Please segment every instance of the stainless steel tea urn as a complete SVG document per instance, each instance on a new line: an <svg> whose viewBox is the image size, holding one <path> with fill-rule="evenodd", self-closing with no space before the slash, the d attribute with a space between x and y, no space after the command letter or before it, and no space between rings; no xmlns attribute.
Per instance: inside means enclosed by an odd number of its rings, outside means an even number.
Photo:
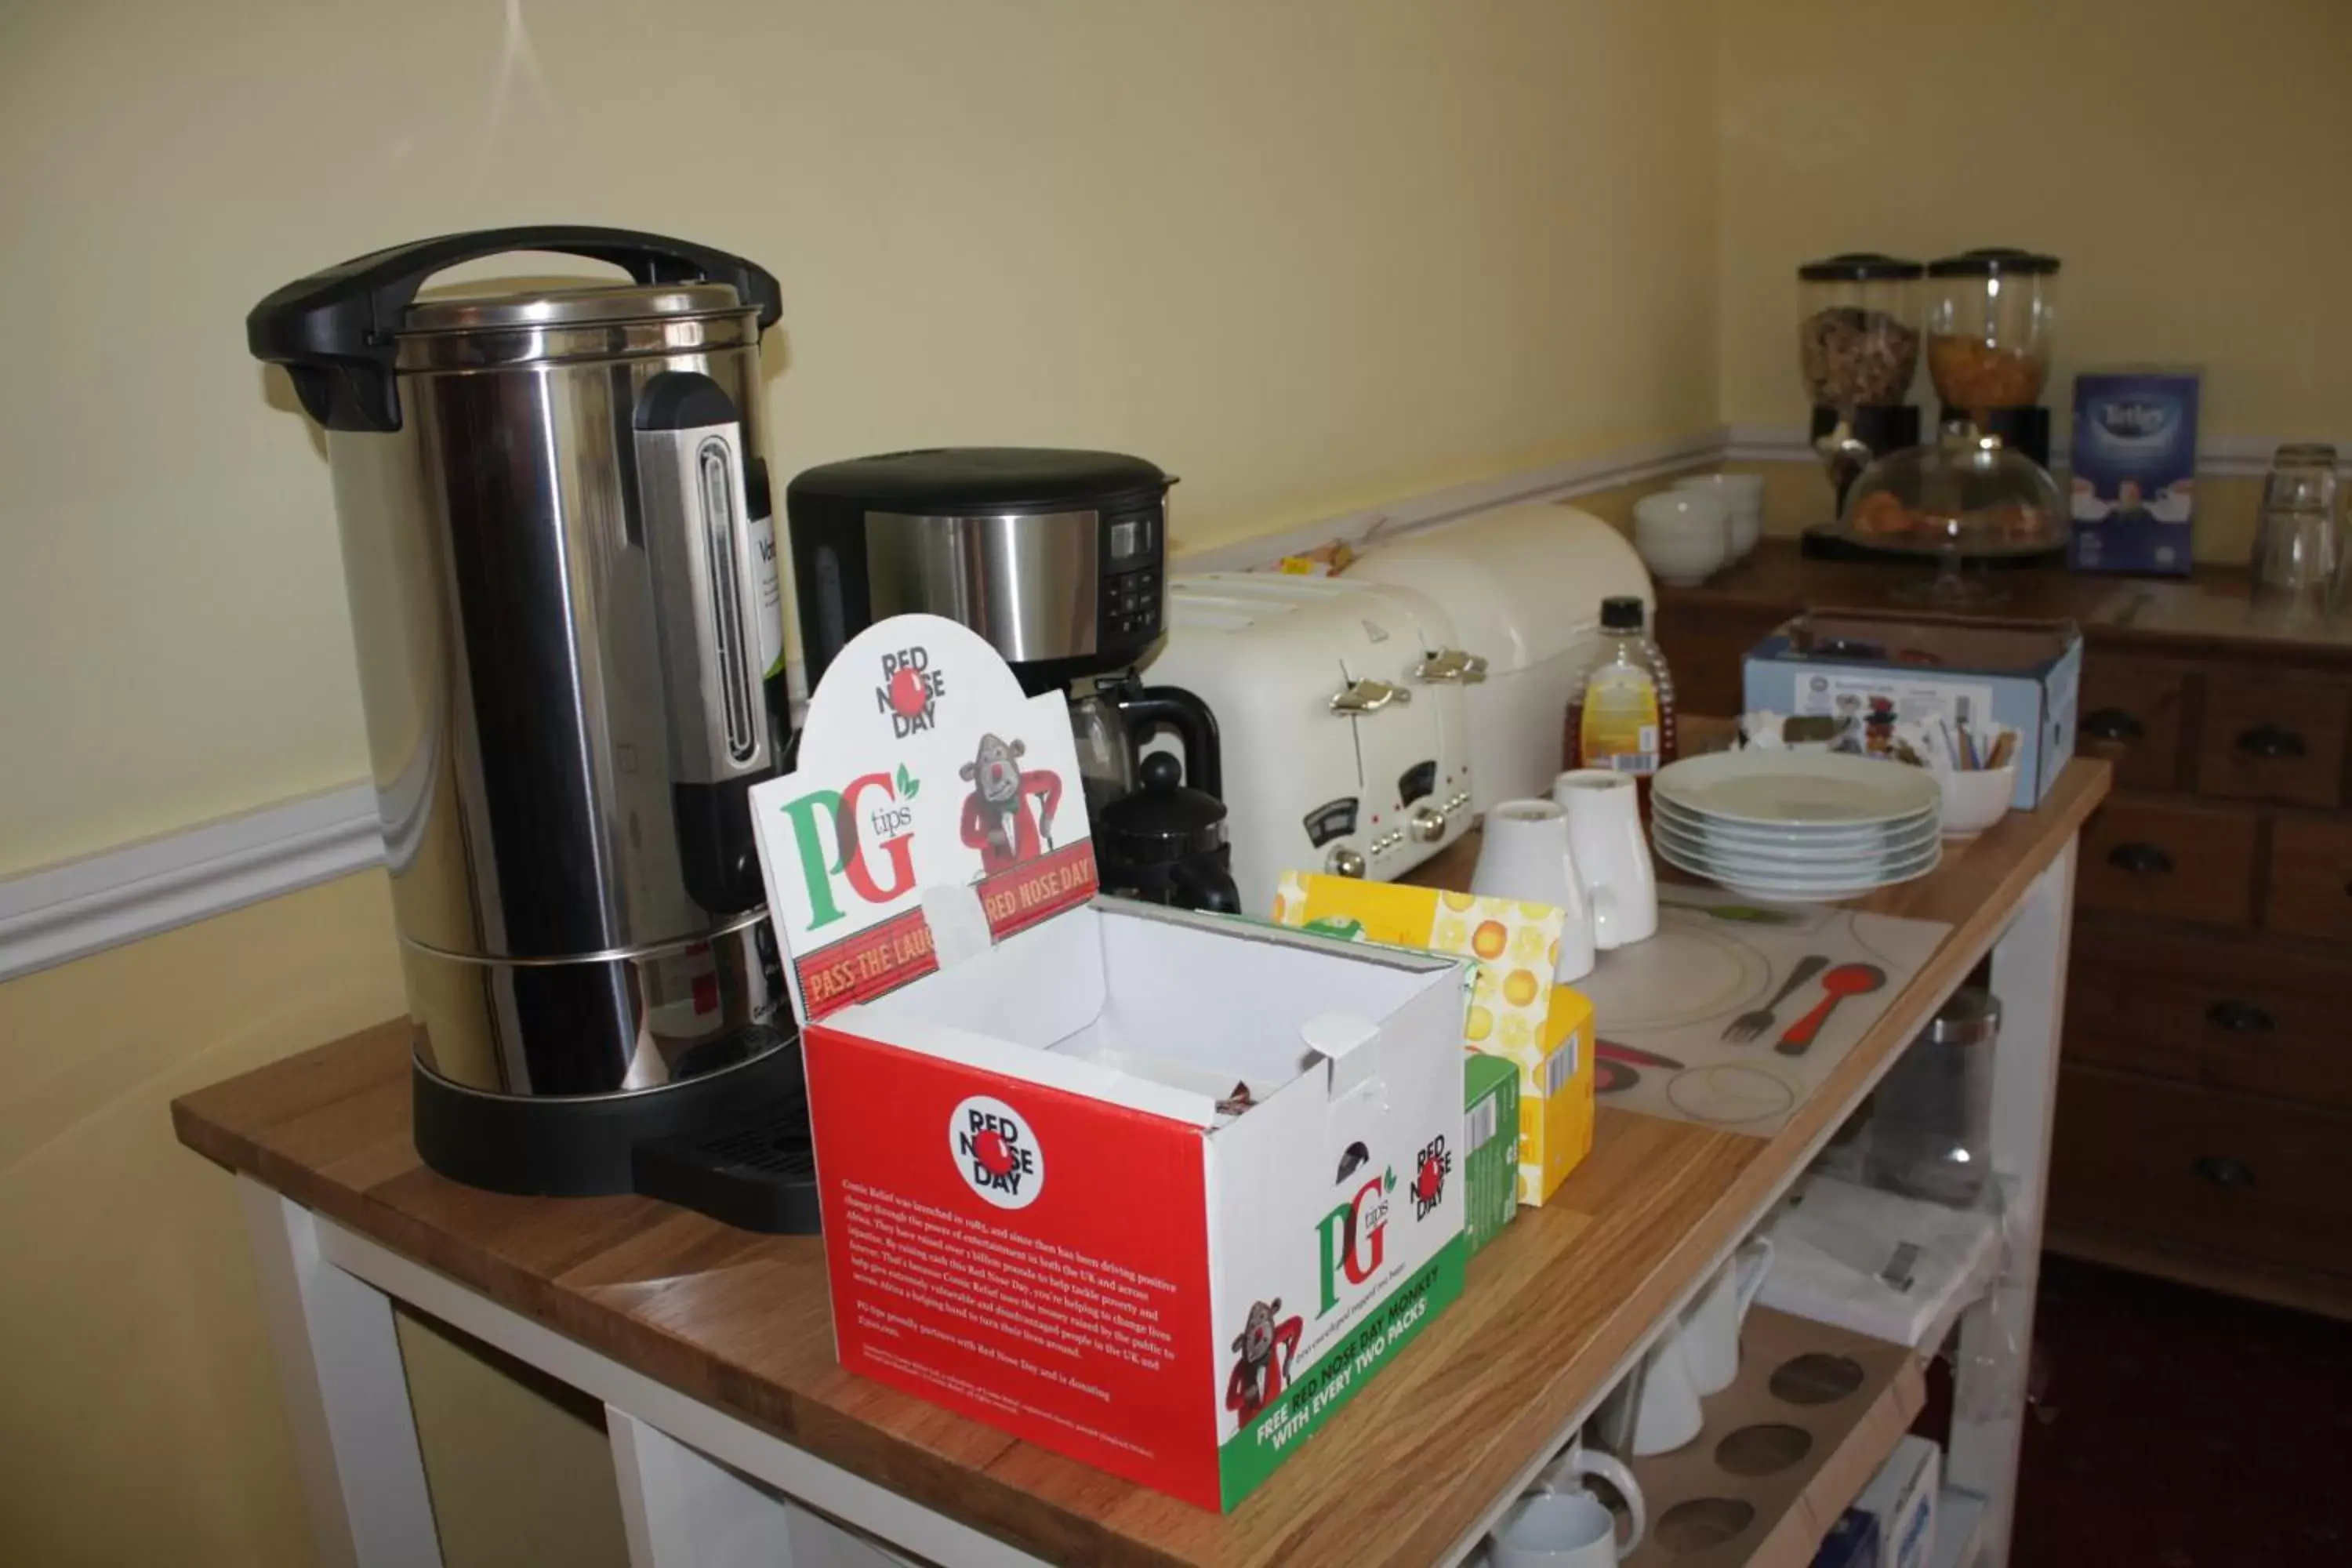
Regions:
<svg viewBox="0 0 2352 1568"><path fill-rule="evenodd" d="M304 407L324 426L375 776L415 1034L418 1146L430 1163L458 1178L510 1191L624 1191L634 1145L691 1128L798 1072L758 868L745 797L779 761L767 685L782 672L781 608L763 447L759 339L781 313L776 279L747 260L684 241L619 230L564 226L503 229L424 240L359 258L278 289L247 319L254 355L286 367ZM499 292L497 285L417 297L428 277L461 262L511 251L558 252L618 265L633 282Z"/></svg>

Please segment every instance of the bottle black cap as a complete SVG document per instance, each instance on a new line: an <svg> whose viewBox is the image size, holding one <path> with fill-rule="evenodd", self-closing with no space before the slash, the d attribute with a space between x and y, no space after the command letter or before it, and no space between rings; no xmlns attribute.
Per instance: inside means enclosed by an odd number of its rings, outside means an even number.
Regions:
<svg viewBox="0 0 2352 1568"><path fill-rule="evenodd" d="M1601 625L1604 629L1620 630L1640 630L1644 623L1643 601L1635 596L1612 596L1603 599L1601 608Z"/></svg>

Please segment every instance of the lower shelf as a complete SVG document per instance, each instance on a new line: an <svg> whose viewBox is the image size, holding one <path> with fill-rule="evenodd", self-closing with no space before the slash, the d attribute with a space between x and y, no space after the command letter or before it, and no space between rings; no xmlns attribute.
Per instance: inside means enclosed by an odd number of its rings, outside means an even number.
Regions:
<svg viewBox="0 0 2352 1568"><path fill-rule="evenodd" d="M1808 1568L1824 1533L1872 1478L1905 1434L1925 1400L1924 1378L1910 1349L1759 1307L1743 1327L1740 1376L1730 1388L1705 1402L1706 1425L1697 1437L1674 1452L1632 1461L1649 1516L1649 1537L1628 1562L1639 1568Z"/></svg>

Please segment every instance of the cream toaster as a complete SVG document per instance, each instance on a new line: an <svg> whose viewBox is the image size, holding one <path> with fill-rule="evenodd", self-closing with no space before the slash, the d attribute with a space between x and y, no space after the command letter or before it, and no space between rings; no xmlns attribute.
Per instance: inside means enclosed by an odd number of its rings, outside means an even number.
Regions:
<svg viewBox="0 0 2352 1568"><path fill-rule="evenodd" d="M1436 602L1407 586L1268 574L1205 574L1170 580L1165 642L1145 668L1151 682L1180 685L1200 696L1216 715L1223 748L1223 791L1234 878L1244 914L1268 914L1280 874L1297 868L1391 880L1457 838L1469 826L1474 801L1465 692L1485 679L1486 660L1460 645L1454 624Z"/></svg>
<svg viewBox="0 0 2352 1568"><path fill-rule="evenodd" d="M1506 508L1370 547L1338 582L1408 585L1436 603L1492 662L1487 679L1466 692L1474 810L1482 815L1500 800L1547 796L1561 764L1564 716L1574 689L1599 648L1599 605L1605 596L1628 595L1652 601L1650 579L1627 539L1592 514L1555 502Z"/></svg>

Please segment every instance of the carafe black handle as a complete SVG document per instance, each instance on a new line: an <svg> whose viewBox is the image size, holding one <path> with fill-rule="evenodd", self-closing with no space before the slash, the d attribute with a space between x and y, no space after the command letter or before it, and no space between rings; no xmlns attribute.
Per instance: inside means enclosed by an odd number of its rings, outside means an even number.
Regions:
<svg viewBox="0 0 2352 1568"><path fill-rule="evenodd" d="M1113 699L1132 740L1139 747L1161 727L1173 731L1184 747L1186 784L1223 800L1221 743L1215 717L1204 701L1188 690L1173 687L1145 687L1122 689Z"/></svg>
<svg viewBox="0 0 2352 1568"><path fill-rule="evenodd" d="M640 284L706 281L731 283L743 305L755 309L762 331L781 315L781 288L773 275L746 259L706 246L646 233L598 226L555 225L474 231L409 242L348 260L285 285L266 296L247 317L248 348L257 360L286 365L305 408L330 429L390 433L402 426L394 375L395 335L416 292L432 275L464 262L510 252L539 251L572 255L620 267Z"/></svg>

